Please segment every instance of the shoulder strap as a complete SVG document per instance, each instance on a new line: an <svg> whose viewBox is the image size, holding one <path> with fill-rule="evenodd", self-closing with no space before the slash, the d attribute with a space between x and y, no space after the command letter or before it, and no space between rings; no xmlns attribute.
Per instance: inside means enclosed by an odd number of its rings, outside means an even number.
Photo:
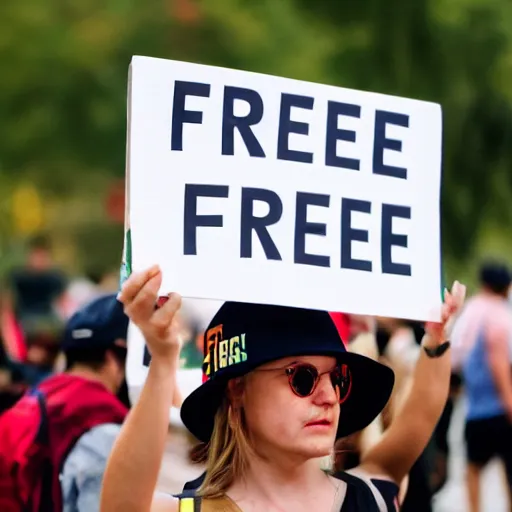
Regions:
<svg viewBox="0 0 512 512"><path fill-rule="evenodd" d="M367 512L380 512L380 508L370 487L364 480L360 478L345 472L339 472L334 475L335 477L340 479L347 483L347 485L354 489L354 494L357 505L357 509Z"/></svg>
<svg viewBox="0 0 512 512"><path fill-rule="evenodd" d="M179 512L201 512L201 497L196 496L196 489L184 489L182 493L174 497L179 498Z"/></svg>
<svg viewBox="0 0 512 512"><path fill-rule="evenodd" d="M184 488L182 492L180 494L173 496L180 499L190 498L192 498L196 497L196 489L194 488Z"/></svg>
<svg viewBox="0 0 512 512"><path fill-rule="evenodd" d="M179 499L179 512L200 512L201 508L201 497L185 497Z"/></svg>

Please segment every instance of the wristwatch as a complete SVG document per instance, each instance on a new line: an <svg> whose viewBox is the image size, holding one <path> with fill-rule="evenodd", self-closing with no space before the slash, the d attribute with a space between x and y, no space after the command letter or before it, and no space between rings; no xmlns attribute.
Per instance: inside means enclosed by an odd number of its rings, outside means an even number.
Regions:
<svg viewBox="0 0 512 512"><path fill-rule="evenodd" d="M428 357L433 358L438 358L440 357L449 349L450 345L450 341L445 341L445 342L434 348L423 346L423 348Z"/></svg>

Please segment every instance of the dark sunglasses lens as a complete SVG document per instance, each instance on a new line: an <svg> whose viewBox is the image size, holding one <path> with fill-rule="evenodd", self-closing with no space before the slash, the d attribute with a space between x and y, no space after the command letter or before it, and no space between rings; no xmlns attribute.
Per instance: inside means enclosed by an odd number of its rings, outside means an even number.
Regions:
<svg viewBox="0 0 512 512"><path fill-rule="evenodd" d="M292 378L291 383L296 394L302 397L309 396L313 390L315 386L316 381L318 377L318 372L312 367L300 366L296 367Z"/></svg>
<svg viewBox="0 0 512 512"><path fill-rule="evenodd" d="M346 400L350 392L351 382L351 377L349 369L347 365L342 365L335 368L331 374L331 380L332 384L339 396L340 403Z"/></svg>

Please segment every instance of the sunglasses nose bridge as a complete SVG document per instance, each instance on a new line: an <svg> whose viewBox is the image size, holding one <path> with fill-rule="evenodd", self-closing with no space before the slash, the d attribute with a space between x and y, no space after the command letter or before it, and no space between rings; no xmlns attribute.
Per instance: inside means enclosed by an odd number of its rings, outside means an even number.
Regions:
<svg viewBox="0 0 512 512"><path fill-rule="evenodd" d="M330 395L334 392L337 398L338 393L336 387L335 379L333 377L333 370L330 370L320 373L317 370L317 376L315 382L314 388L311 394L315 393L316 391L321 390Z"/></svg>

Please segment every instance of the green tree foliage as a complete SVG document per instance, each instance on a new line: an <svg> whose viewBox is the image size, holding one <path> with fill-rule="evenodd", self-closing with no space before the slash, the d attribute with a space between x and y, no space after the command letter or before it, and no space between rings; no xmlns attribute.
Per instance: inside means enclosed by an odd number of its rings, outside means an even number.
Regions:
<svg viewBox="0 0 512 512"><path fill-rule="evenodd" d="M56 194L84 193L92 175L124 175L127 67L133 54L193 61L441 102L444 114L443 225L445 255L457 260L469 259L480 227L492 221L504 230L510 223L512 140L512 4L505 0L302 0L158 0L139 3L133 0L3 0L0 4L0 167L1 183L29 178Z"/></svg>

